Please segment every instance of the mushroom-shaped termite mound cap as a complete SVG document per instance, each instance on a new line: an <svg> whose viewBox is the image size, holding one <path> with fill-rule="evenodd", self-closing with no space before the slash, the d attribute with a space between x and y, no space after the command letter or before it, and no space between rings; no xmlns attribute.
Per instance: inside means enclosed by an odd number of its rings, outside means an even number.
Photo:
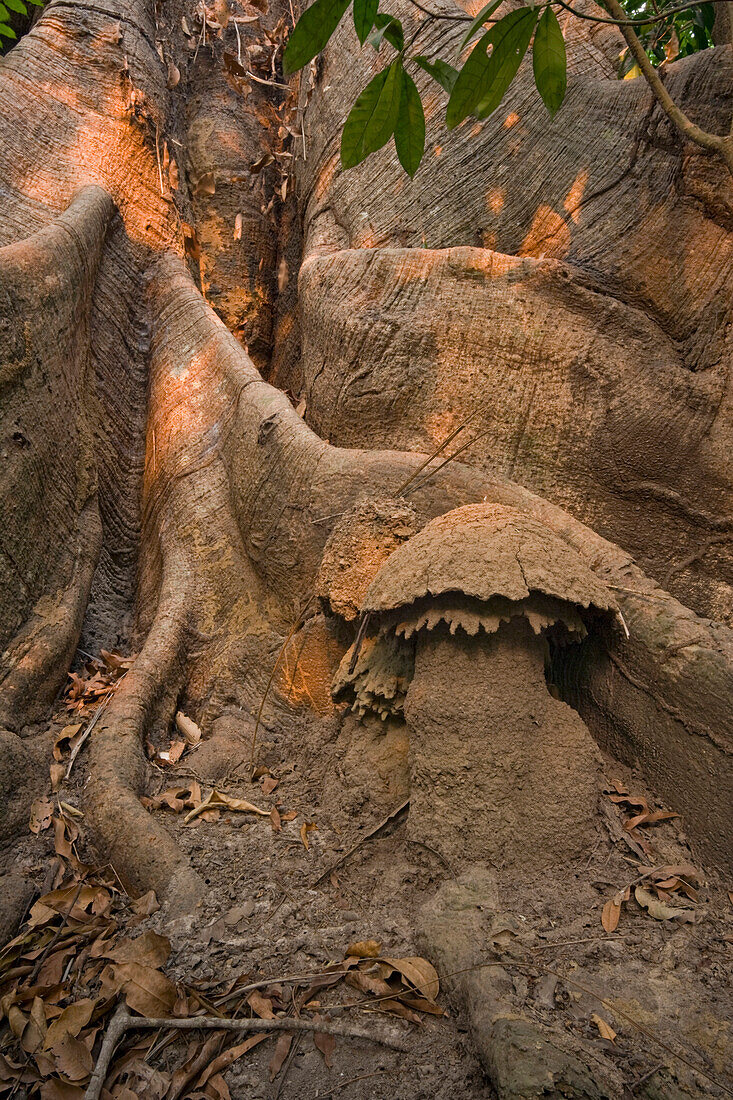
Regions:
<svg viewBox="0 0 733 1100"><path fill-rule="evenodd" d="M506 506L481 504L461 507L434 520L390 554L372 581L362 602L363 630L342 661L332 687L333 697L347 700L357 712L375 711L383 716L400 712L413 671L413 635L440 627L454 634L460 629L468 635L493 634L514 618L524 617L537 635L550 630L558 643L583 639L591 622L617 610L610 593L573 548L539 522Z"/></svg>
<svg viewBox="0 0 733 1100"><path fill-rule="evenodd" d="M458 508L435 519L391 554L370 585L363 603L363 611L380 613L422 603L426 597L439 597L458 592L486 604L499 596L513 602L523 601L536 592L594 612L616 611L616 605L606 587L591 571L577 552L541 523L511 508L496 504L476 504Z"/></svg>

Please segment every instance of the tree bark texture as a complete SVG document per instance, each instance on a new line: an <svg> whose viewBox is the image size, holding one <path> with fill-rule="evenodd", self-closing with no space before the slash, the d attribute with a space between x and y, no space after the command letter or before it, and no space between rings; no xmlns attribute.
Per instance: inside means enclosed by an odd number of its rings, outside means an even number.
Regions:
<svg viewBox="0 0 733 1100"><path fill-rule="evenodd" d="M442 94L418 73L429 116L426 160L412 183L401 173L391 145L349 173L338 167L341 124L355 97L384 59L359 45L348 19L325 54L285 89L276 64L288 5L241 9L248 19L211 29L178 2L51 0L35 27L0 64L0 278L1 720L12 762L62 687L76 650L129 643L140 653L91 739L86 808L99 847L131 885L192 904L203 888L172 839L138 802L146 782L145 740L183 704L207 734L224 720L249 736L279 647L312 593L323 549L335 519L361 500L391 496L441 440L470 417L478 442L410 496L420 523L472 500L499 501L544 520L613 588L630 634L615 628L555 664L555 682L605 750L642 767L650 783L684 818L706 859L723 866L732 852L730 700L733 694L731 615L731 350L733 189L724 164L681 142L641 81L614 78L621 39L615 29L567 20L570 84L566 105L550 123L525 65L501 108L487 120L444 131ZM716 132L728 132L733 96L733 50L723 45L667 67L666 86L694 120ZM329 710L328 680L345 645L314 632L312 673ZM430 24L420 34L423 53L444 49L446 33ZM299 704L276 687L272 706L285 722ZM398 2L394 10L415 28L415 10Z"/></svg>

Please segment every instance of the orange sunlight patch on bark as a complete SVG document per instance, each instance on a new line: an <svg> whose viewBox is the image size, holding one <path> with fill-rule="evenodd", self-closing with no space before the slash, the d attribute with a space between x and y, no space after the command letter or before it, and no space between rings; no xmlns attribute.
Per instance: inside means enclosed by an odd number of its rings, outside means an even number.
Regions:
<svg viewBox="0 0 733 1100"><path fill-rule="evenodd" d="M291 705L307 707L322 716L333 713L334 705L331 695L331 684L344 650L330 634L323 619L318 617L305 625L289 642L280 660L274 683L278 692L286 698Z"/></svg>
<svg viewBox="0 0 733 1100"><path fill-rule="evenodd" d="M514 127L520 120L520 116L515 112L510 112L503 124L503 128L510 129Z"/></svg>
<svg viewBox="0 0 733 1100"><path fill-rule="evenodd" d="M518 256L528 256L538 258L548 255L558 258L566 257L570 244L570 231L563 218L550 207L542 204L537 210L530 228L518 252Z"/></svg>
<svg viewBox="0 0 733 1100"><path fill-rule="evenodd" d="M487 193L486 200L489 210L495 215L499 215L505 202L506 196L506 188L499 188L491 187Z"/></svg>
<svg viewBox="0 0 733 1100"><path fill-rule="evenodd" d="M580 220L580 212L579 208L589 179L589 169L582 169L576 177L568 192L567 196L563 204L565 210L570 216L575 224L578 224Z"/></svg>
<svg viewBox="0 0 733 1100"><path fill-rule="evenodd" d="M321 200L324 196L330 187L338 167L339 159L338 153L334 155L321 169L316 180L314 190L314 195L317 200Z"/></svg>

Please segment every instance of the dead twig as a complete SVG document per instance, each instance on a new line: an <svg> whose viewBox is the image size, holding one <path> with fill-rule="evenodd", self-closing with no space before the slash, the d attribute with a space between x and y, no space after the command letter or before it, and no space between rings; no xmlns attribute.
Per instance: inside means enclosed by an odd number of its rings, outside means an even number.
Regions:
<svg viewBox="0 0 733 1100"><path fill-rule="evenodd" d="M365 843L376 835L383 828L409 806L410 800L408 799L393 811L374 828L357 842L354 846L345 853L331 866L318 877L313 883L311 888L315 888L327 877L340 866L349 858Z"/></svg>
<svg viewBox="0 0 733 1100"><path fill-rule="evenodd" d="M360 651L364 636L368 627L371 614L367 611L362 613L357 633L354 644L354 648L351 660L349 666L349 672L350 676L354 672Z"/></svg>
<svg viewBox="0 0 733 1100"><path fill-rule="evenodd" d="M442 469L480 439L488 435L490 430L488 430L479 433L455 451L440 463L435 469L431 470L420 480L412 484L409 490L410 494L426 486L429 481ZM407 493L402 494L407 496Z"/></svg>
<svg viewBox="0 0 733 1100"><path fill-rule="evenodd" d="M401 496L410 483L442 452L460 432L464 430L475 417L475 412L443 440L439 445L410 475L407 479L395 492L396 497Z"/></svg>
<svg viewBox="0 0 733 1100"><path fill-rule="evenodd" d="M65 775L66 781L70 776L73 765L82 748L110 701L118 684L121 683L127 674L125 673L110 690L103 701L99 706L97 710L81 736L74 746L71 752Z"/></svg>
<svg viewBox="0 0 733 1100"><path fill-rule="evenodd" d="M115 1011L105 1037L96 1065L85 1094L84 1100L99 1100L115 1047L127 1030L151 1029L208 1030L226 1030L234 1032L266 1033L280 1031L320 1032L339 1038L348 1038L376 1043L401 1052L407 1052L410 1046L401 1039L378 1035L366 1029L330 1024L321 1021L287 1018L265 1020L257 1018L239 1019L210 1017L166 1018L147 1018L134 1016L128 1012L124 1005L120 1005Z"/></svg>

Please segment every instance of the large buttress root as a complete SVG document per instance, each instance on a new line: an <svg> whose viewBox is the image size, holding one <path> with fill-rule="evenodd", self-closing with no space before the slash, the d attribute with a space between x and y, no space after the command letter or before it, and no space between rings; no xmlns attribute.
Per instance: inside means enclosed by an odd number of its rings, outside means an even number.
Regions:
<svg viewBox="0 0 733 1100"><path fill-rule="evenodd" d="M0 676L0 723L17 729L26 722L43 716L63 681L77 645L101 543L95 454L89 415L90 366L89 351L89 315L97 270L114 204L101 188L84 189L52 224L19 243L0 248L0 427L4 452L0 475L0 495L4 502L0 555L0 645L3 649Z"/></svg>

